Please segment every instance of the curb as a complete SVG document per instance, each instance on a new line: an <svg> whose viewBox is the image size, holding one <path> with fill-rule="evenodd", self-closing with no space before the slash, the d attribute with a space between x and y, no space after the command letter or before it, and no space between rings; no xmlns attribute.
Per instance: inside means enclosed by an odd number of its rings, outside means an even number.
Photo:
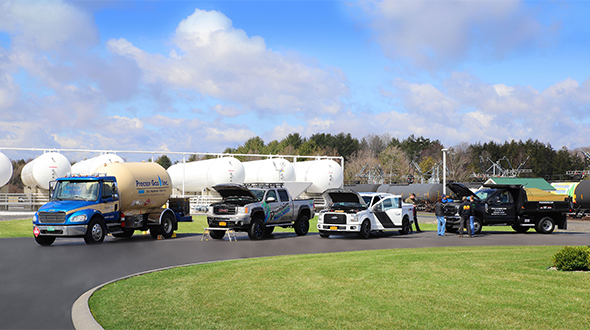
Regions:
<svg viewBox="0 0 590 330"><path fill-rule="evenodd" d="M96 291L109 284L130 278L160 271L183 267L186 267L204 264L228 261L243 260L241 259L229 259L227 260L207 261L188 264L178 265L165 267L141 272L125 276L99 285L83 293L74 303L71 310L71 318L75 329L78 330L105 330L94 318L88 304L90 298Z"/></svg>

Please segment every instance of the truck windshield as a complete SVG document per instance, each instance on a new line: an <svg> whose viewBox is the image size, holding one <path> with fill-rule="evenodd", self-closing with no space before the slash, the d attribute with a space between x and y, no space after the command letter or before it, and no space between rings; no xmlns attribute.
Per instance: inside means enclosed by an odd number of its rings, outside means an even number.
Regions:
<svg viewBox="0 0 590 330"><path fill-rule="evenodd" d="M490 189L484 189L477 191L475 194L479 199L483 201L488 199L493 194L497 191L496 190Z"/></svg>
<svg viewBox="0 0 590 330"><path fill-rule="evenodd" d="M331 208L333 209L344 210L351 210L362 209L366 209L367 207L362 205L361 203L349 202L336 202L338 203L334 203Z"/></svg>
<svg viewBox="0 0 590 330"><path fill-rule="evenodd" d="M261 201L264 196L265 191L264 190L256 189L251 189L250 191L253 193L258 201Z"/></svg>
<svg viewBox="0 0 590 330"><path fill-rule="evenodd" d="M66 180L61 180L57 182L57 183L53 193L53 200L74 200L95 201L98 199L99 185L99 181L86 181L74 180L70 181Z"/></svg>

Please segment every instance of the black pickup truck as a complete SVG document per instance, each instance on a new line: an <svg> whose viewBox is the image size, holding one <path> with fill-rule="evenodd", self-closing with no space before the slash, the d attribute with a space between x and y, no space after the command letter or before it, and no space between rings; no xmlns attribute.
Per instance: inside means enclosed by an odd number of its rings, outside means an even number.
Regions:
<svg viewBox="0 0 590 330"><path fill-rule="evenodd" d="M446 229L450 232L457 232L459 228L459 207L462 197L475 196L474 222L475 234L481 232L482 226L509 225L517 232L523 233L534 227L538 233L549 234L553 232L556 226L560 229L567 229L567 212L571 212L571 199L560 201L528 201L526 192L522 185L500 185L492 184L484 185L483 188L474 193L462 184L456 183L448 183L447 187L454 193L455 202L445 204Z"/></svg>

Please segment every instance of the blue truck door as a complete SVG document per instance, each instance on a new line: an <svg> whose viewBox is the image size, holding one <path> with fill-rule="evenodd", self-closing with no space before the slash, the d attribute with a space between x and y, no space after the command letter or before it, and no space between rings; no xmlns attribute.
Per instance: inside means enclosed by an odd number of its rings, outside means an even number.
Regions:
<svg viewBox="0 0 590 330"><path fill-rule="evenodd" d="M102 186L102 191L101 195L102 203L102 211L105 221L113 221L119 219L119 202L116 184L114 181L103 181Z"/></svg>

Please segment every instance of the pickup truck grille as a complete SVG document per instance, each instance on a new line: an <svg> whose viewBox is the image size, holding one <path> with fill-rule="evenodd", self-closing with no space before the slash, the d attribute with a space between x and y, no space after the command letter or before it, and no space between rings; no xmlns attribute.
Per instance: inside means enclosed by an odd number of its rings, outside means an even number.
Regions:
<svg viewBox="0 0 590 330"><path fill-rule="evenodd" d="M324 215L324 223L329 224L346 224L346 214L327 213L327 214Z"/></svg>
<svg viewBox="0 0 590 330"><path fill-rule="evenodd" d="M458 211L458 206L460 205L445 205L444 208L444 212L445 216L454 216Z"/></svg>
<svg viewBox="0 0 590 330"><path fill-rule="evenodd" d="M220 205L215 205L214 208L213 212L214 214L223 215L235 215L236 213L236 209L238 209L234 206Z"/></svg>
<svg viewBox="0 0 590 330"><path fill-rule="evenodd" d="M66 213L64 212L39 212L38 214L38 218L40 223L65 223L66 217Z"/></svg>

